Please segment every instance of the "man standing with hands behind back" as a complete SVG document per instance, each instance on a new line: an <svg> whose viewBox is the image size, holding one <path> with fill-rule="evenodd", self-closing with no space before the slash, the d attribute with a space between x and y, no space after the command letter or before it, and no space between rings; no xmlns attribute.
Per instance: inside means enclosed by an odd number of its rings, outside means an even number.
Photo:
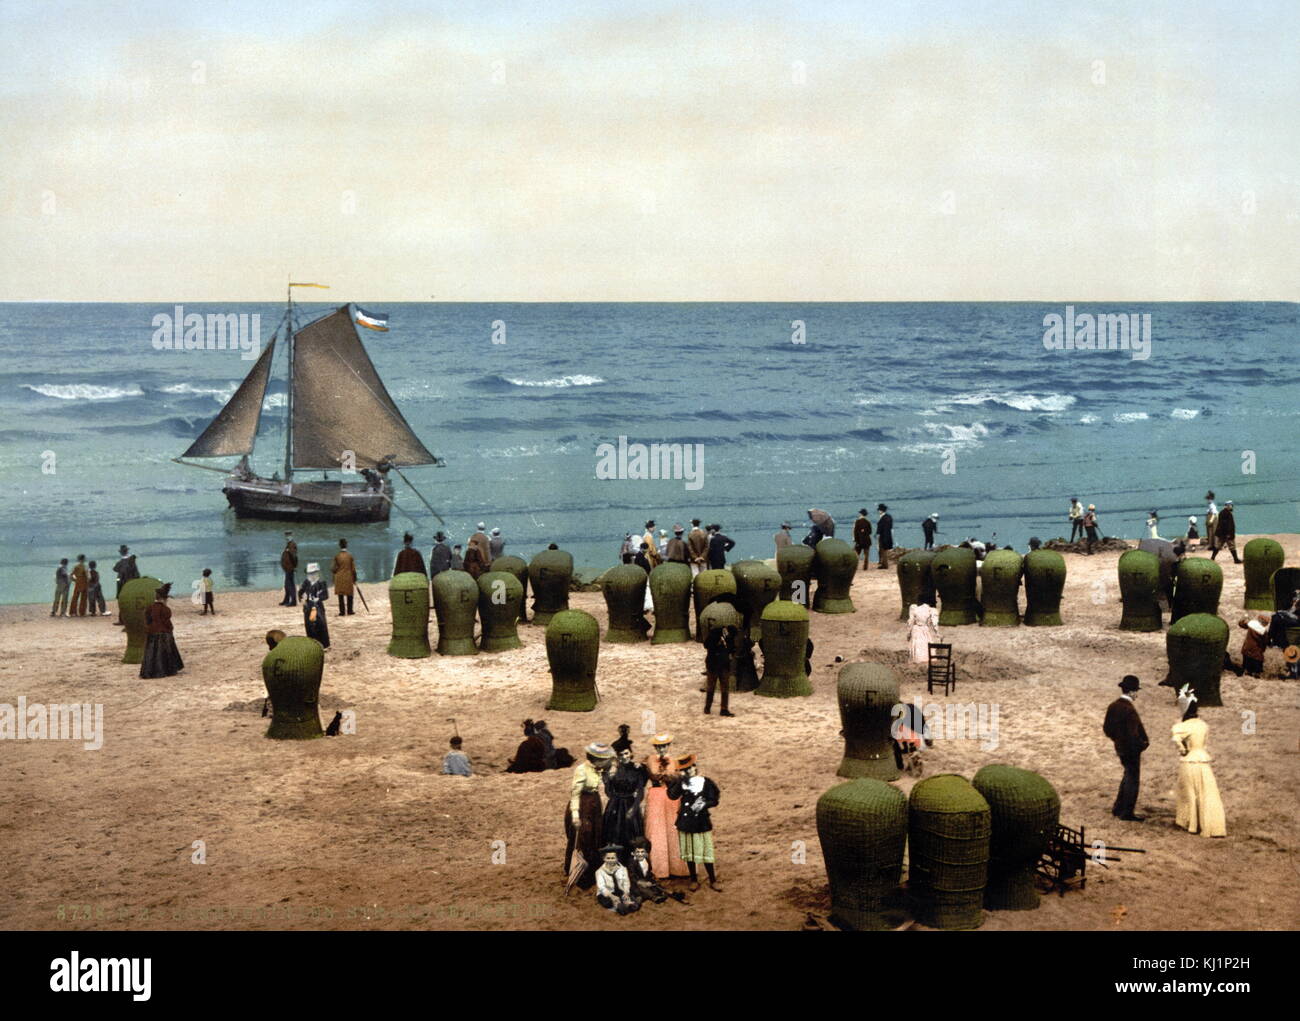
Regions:
<svg viewBox="0 0 1300 1021"><path fill-rule="evenodd" d="M1118 818L1131 821L1142 821L1143 817L1134 814L1139 790L1141 755L1150 745L1134 703L1134 695L1139 689L1139 679L1133 675L1127 675L1119 683L1122 695L1108 706L1103 726L1104 735L1112 740L1117 754L1124 768L1124 772L1112 812Z"/></svg>

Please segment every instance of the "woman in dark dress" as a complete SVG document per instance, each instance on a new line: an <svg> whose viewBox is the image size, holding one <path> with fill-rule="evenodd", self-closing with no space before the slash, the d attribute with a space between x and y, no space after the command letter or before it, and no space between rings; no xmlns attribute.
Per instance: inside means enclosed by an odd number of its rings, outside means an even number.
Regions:
<svg viewBox="0 0 1300 1021"><path fill-rule="evenodd" d="M176 675L183 669L184 665L174 640L171 610L166 603L170 593L171 583L167 583L155 590L155 601L145 609L146 643L139 677L144 678L158 678Z"/></svg>
<svg viewBox="0 0 1300 1021"><path fill-rule="evenodd" d="M303 609L306 636L317 640L326 650L331 646L326 616L326 606L329 596L328 588L320 576L318 563L309 563L306 577L297 593Z"/></svg>
<svg viewBox="0 0 1300 1021"><path fill-rule="evenodd" d="M602 838L606 843L621 846L620 858L626 866L630 861L632 840L644 836L642 805L645 788L649 778L645 766L633 762L633 753L630 743L618 751L616 764L605 774L604 789L607 801L603 817Z"/></svg>

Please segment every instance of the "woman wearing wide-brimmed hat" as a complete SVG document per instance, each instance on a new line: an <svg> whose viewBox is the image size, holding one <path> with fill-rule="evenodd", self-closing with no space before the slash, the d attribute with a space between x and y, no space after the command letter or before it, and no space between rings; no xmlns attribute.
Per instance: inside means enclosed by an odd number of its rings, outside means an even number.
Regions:
<svg viewBox="0 0 1300 1021"><path fill-rule="evenodd" d="M564 868L568 879L565 891L575 885L582 889L589 889L597 882L595 873L601 862L602 828L603 807L600 793L606 772L614 761L614 754L609 745L594 741L585 748L585 761L576 765L564 822L566 841Z"/></svg>
<svg viewBox="0 0 1300 1021"><path fill-rule="evenodd" d="M673 757L670 753L674 737L669 733L659 733L652 738L654 752L644 760L649 782L643 806L644 832L650 843L650 857L654 874L661 879L688 876L688 869L679 852L676 824L678 802L670 792L670 785L678 779Z"/></svg>

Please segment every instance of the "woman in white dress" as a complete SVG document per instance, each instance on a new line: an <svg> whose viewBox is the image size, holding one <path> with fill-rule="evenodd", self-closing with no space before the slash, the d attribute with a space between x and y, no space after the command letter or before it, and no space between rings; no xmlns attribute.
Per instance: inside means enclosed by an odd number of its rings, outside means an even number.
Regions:
<svg viewBox="0 0 1300 1021"><path fill-rule="evenodd" d="M924 603L910 605L908 621L909 629L909 648L913 663L928 663L929 657L928 644L941 642L938 626L939 614L935 607Z"/></svg>
<svg viewBox="0 0 1300 1021"><path fill-rule="evenodd" d="M1177 782L1176 825L1207 837L1226 837L1226 822L1224 809L1206 748L1208 732L1207 724L1197 716L1196 695L1185 684L1179 692L1178 704L1184 711L1183 719L1172 727L1172 737L1181 757Z"/></svg>

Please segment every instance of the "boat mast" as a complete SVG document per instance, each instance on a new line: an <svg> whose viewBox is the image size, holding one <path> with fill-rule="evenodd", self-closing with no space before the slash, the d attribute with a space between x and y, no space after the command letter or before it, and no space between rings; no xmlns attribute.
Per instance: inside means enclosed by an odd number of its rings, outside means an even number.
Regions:
<svg viewBox="0 0 1300 1021"><path fill-rule="evenodd" d="M287 286L287 305L285 338L288 352L287 409L285 435L286 439L285 460L285 481L292 482L292 460L293 396L293 376L294 356L292 282Z"/></svg>

